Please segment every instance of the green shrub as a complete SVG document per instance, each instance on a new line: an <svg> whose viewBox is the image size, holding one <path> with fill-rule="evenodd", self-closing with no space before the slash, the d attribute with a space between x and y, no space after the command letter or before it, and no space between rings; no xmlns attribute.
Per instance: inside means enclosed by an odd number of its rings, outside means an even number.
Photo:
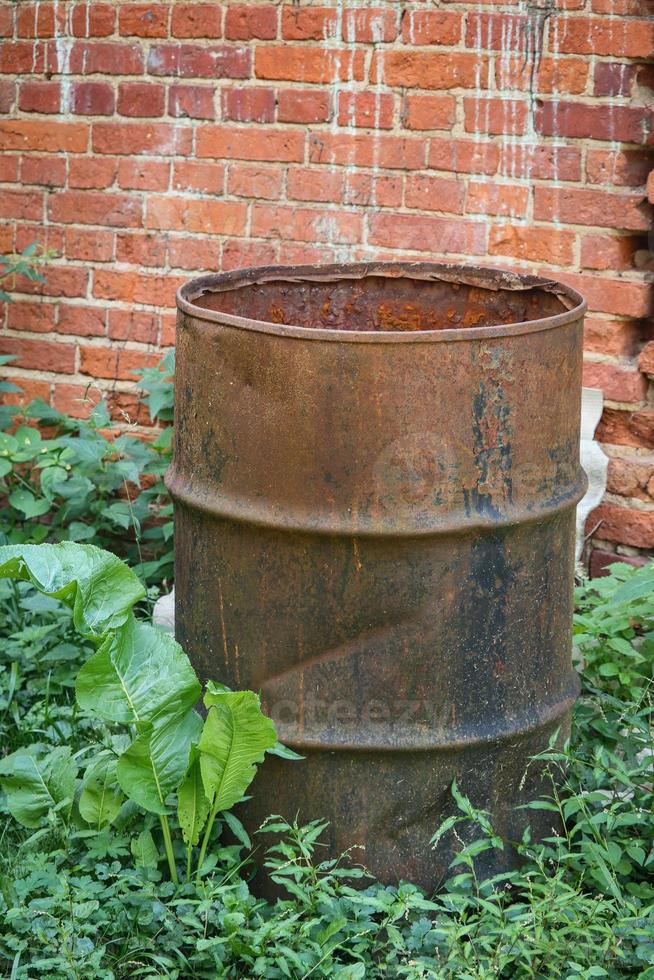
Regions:
<svg viewBox="0 0 654 980"><path fill-rule="evenodd" d="M73 419L37 399L19 412L12 406L2 406L0 441L0 526L8 543L33 543L68 540L93 544L123 554L149 584L160 583L172 576L172 506L162 478L170 460L172 430L169 426L160 430L153 441L147 441L132 432L125 432L111 420L105 401L98 402L87 420ZM140 371L152 422L172 420L174 358L169 353L158 367Z"/></svg>
<svg viewBox="0 0 654 980"><path fill-rule="evenodd" d="M478 824L478 840L458 851L448 882L432 897L407 883L387 888L364 877L358 851L337 862L320 858L322 824L298 827L275 818L251 842L233 812L216 816L201 878L171 882L157 816L135 805L99 829L54 815L30 830L7 818L0 845L0 963L0 974L13 977L148 978L360 978L431 977L458 980L624 977L654 980L654 822L652 758L651 693L654 571L617 566L610 577L579 588L575 636L582 673L582 695L575 710L572 740L565 752L546 752L553 773L562 766L565 778L547 799L533 803L563 816L565 831L541 843L515 842L524 862L519 870L484 881L475 873L475 854L498 843L486 814L475 812L453 786L461 819ZM0 651L2 737L9 753L39 740L45 754L59 750L51 765L63 765L65 749L82 773L93 753L125 751L125 730L75 703L75 677L97 644L78 637L58 603L34 593L26 582L3 583L4 643ZM255 897L252 858L265 850L268 831L283 836L267 850L266 867L285 895L274 903ZM177 864L182 869L186 854L172 806L168 814ZM459 833L451 820L434 835ZM78 778L76 801L84 782Z"/></svg>

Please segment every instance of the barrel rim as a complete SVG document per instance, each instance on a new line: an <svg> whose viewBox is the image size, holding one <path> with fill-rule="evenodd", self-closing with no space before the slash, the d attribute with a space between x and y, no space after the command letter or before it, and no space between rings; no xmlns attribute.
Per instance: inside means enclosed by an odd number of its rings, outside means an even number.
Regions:
<svg viewBox="0 0 654 980"><path fill-rule="evenodd" d="M585 299L573 288L556 280L493 268L440 263L365 262L316 266L310 265L288 266L261 266L205 275L191 279L178 289L176 296L178 311L197 319L256 332L316 341L380 343L428 343L450 341L469 341L511 336L548 330L574 322L582 318L588 308ZM556 294L567 309L551 316L510 324L413 331L373 331L330 329L280 324L233 315L195 305L194 300L208 292L220 292L276 281L294 281L333 282L345 279L360 279L369 276L385 276L389 278L412 278L418 280L454 282L483 288L519 291L537 289Z"/></svg>

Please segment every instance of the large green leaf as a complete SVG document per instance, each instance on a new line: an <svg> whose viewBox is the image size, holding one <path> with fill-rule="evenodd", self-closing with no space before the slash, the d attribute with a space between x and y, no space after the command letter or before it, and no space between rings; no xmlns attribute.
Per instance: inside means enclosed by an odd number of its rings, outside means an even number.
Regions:
<svg viewBox="0 0 654 980"><path fill-rule="evenodd" d="M59 747L44 755L37 748L21 749L0 761L0 784L7 797L7 806L13 817L26 828L37 828L42 824L50 811L54 810L67 799L72 802L75 792L76 766L69 747Z"/></svg>
<svg viewBox="0 0 654 980"><path fill-rule="evenodd" d="M200 767L199 754L196 749L192 749L190 766L185 778L178 790L178 818L185 843L194 845L198 844L200 835L208 817L210 808L210 804L204 789Z"/></svg>
<svg viewBox="0 0 654 980"><path fill-rule="evenodd" d="M627 581L621 584L612 597L612 601L616 603L632 602L641 598L654 595L654 564L650 564L640 569L635 573L629 577Z"/></svg>
<svg viewBox="0 0 654 980"><path fill-rule="evenodd" d="M191 664L183 650L170 635L146 623L139 622L131 618L124 627L106 640L79 672L76 689L79 704L108 722L163 724L186 713L199 699L201 688Z"/></svg>
<svg viewBox="0 0 654 980"><path fill-rule="evenodd" d="M103 751L86 770L82 791L79 801L79 811L83 820L99 829L112 823L118 815L125 797L117 783L116 771L117 759L113 752Z"/></svg>
<svg viewBox="0 0 654 980"><path fill-rule="evenodd" d="M166 803L168 795L178 789L187 771L192 742L197 743L202 727L202 720L196 712L192 710L181 717L175 718L167 724L152 728L138 736L118 761L117 776L120 787L129 798L148 811L158 814L166 814L169 809Z"/></svg>
<svg viewBox="0 0 654 980"><path fill-rule="evenodd" d="M203 784L214 811L228 809L241 800L256 773L256 764L262 761L266 750L271 749L278 743L273 722L262 714L258 696L251 691L236 692L212 693L211 698L213 705L209 710L198 746L201 753L200 762Z"/></svg>
<svg viewBox="0 0 654 980"><path fill-rule="evenodd" d="M125 624L130 617L132 606L145 595L145 589L133 572L117 557L96 547L67 541L52 545L12 545L0 547L0 577L30 581L41 593L61 600L73 609L74 626L83 636L97 639Z"/></svg>
<svg viewBox="0 0 654 980"><path fill-rule="evenodd" d="M38 498L30 491L24 488L20 488L13 491L9 494L8 500L11 506L22 513L26 519L31 519L45 514L50 510L51 504L49 500L44 498Z"/></svg>

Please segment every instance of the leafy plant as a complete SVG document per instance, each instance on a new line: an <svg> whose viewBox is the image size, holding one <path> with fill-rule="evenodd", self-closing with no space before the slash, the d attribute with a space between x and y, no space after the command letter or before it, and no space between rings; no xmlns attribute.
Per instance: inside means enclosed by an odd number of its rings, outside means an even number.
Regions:
<svg viewBox="0 0 654 980"><path fill-rule="evenodd" d="M33 282L43 282L44 278L39 269L55 256L55 251L45 249L34 241L19 254L0 255L0 302L11 302L11 294L7 291L15 288L17 278L21 276Z"/></svg>
<svg viewBox="0 0 654 980"><path fill-rule="evenodd" d="M20 413L13 406L5 406L4 432L0 432L0 495L4 495L4 507L0 501L0 520L9 543L39 543L47 539L51 541L74 540L122 551L147 581L158 582L172 574L172 506L162 479L170 459L171 428L164 428L151 442L121 430L112 422L105 401L98 402L87 420L74 419L36 399ZM173 396L169 373L170 357L160 371L158 403L152 411L165 413L162 403Z"/></svg>
<svg viewBox="0 0 654 980"><path fill-rule="evenodd" d="M502 841L488 814L475 809L455 785L456 816L435 830L435 846L448 835L457 850L448 879L433 896L406 882L387 887L372 880L353 860L365 861L364 850L327 860L322 853L323 821L306 825L273 816L251 841L232 811L217 813L200 876L195 870L208 815L195 816L197 800L208 796L191 748L184 791L191 798L184 817L188 834L197 833L192 874L175 885L163 860L159 817L126 798L114 774L117 761L138 736L135 725L104 721L78 705L74 685L82 663L98 653L98 640L75 634L69 610L60 601L35 593L28 581L1 580L0 729L7 752L26 748L38 739L40 760L57 748L69 749L77 772L72 806L65 786L37 827L28 828L8 818L0 834L0 976L29 980L34 977L121 980L136 978L291 978L295 980L419 980L589 980L593 978L654 980L654 828L651 651L644 639L654 627L654 612L644 572L618 565L608 578L587 583L577 592L576 638L582 685L569 746L544 753L556 779L548 796L531 804L551 811L555 829L547 841ZM476 855L509 842L517 850L521 866L492 879L481 876ZM177 864L181 867L188 850L177 822L182 787L168 799L167 812ZM260 898L252 861L254 853L281 894L275 901ZM635 665L625 647L607 642L618 635L645 657ZM207 685L207 695L221 695L222 687ZM634 587L643 594L629 597L621 590ZM599 672L602 663L612 663L616 671ZM619 677L631 670L633 678L626 684Z"/></svg>
<svg viewBox="0 0 654 980"><path fill-rule="evenodd" d="M91 546L64 542L57 545L7 546L0 548L0 577L28 582L42 594L70 606L77 633L94 644L95 652L78 673L76 685L77 703L86 712L109 724L128 726L129 740L90 756L76 812L82 820L101 829L118 819L124 799L159 817L171 879L178 880L169 820L175 804L171 797L183 786L177 806L187 850L187 872L190 876L192 849L207 823L197 868L200 875L216 814L241 800L267 750L276 747L274 724L261 714L258 697L251 692L233 692L209 684L204 699L209 711L205 723L195 709L202 688L188 659L173 637L134 617L133 608L146 592L136 576L118 557ZM56 748L45 753L39 744L18 750L0 763L0 779L11 815L28 828L61 817L67 826L73 812L77 765L68 748Z"/></svg>

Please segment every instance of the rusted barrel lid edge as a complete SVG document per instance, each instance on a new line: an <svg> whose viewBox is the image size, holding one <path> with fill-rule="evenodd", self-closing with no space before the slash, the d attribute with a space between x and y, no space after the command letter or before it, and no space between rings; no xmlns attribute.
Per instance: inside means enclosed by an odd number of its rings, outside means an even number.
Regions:
<svg viewBox="0 0 654 980"><path fill-rule="evenodd" d="M507 270L424 263L380 263L320 266L277 266L261 267L203 276L191 280L180 287L176 295L178 309L193 319L283 337L316 341L359 343L424 343L480 340L519 335L552 329L580 320L588 307L582 296L573 288L554 280L512 273ZM217 293L270 282L336 282L348 279L360 279L367 276L378 276L458 283L496 291L500 289L519 291L539 290L555 294L568 309L551 316L512 324L416 331L358 331L294 326L246 318L196 306L192 301L207 293Z"/></svg>
<svg viewBox="0 0 654 980"><path fill-rule="evenodd" d="M565 492L558 494L556 499L531 509L514 505L507 513L487 516L462 510L450 510L442 520L428 523L419 520L399 526L378 523L376 527L361 525L361 514L349 521L336 518L329 523L323 518L312 521L307 515L298 514L297 510L284 512L277 507L272 514L270 501L263 506L231 500L209 489L200 490L196 487L189 489L171 466L165 476L165 483L175 502L213 517L290 533L322 534L332 536L365 537L408 537L470 533L476 530L488 530L545 521L576 506L586 492L587 480L585 473L580 466L578 482Z"/></svg>

